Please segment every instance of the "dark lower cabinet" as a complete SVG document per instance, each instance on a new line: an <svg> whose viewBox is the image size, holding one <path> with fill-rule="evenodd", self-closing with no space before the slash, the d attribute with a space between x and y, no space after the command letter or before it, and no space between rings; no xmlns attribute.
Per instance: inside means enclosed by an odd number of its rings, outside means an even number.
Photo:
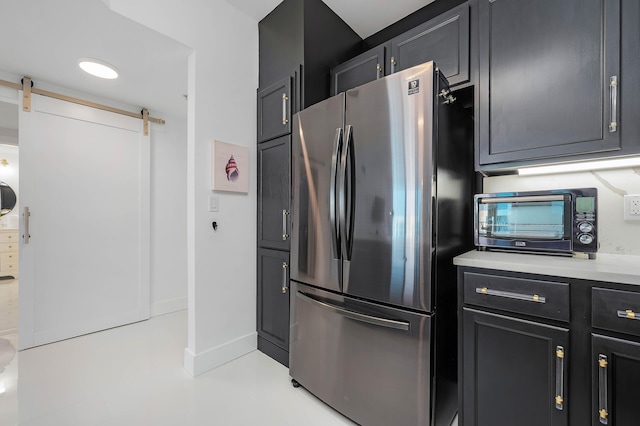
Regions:
<svg viewBox="0 0 640 426"><path fill-rule="evenodd" d="M464 375L464 426L561 426L568 425L568 413L564 404L564 385L567 381L567 370L564 365L568 356L569 329L464 308L463 315L464 351L463 355Z"/></svg>
<svg viewBox="0 0 640 426"><path fill-rule="evenodd" d="M258 349L288 367L289 332L289 252L259 248L258 253L257 319L258 343Z"/></svg>
<svg viewBox="0 0 640 426"><path fill-rule="evenodd" d="M640 401L637 389L640 382L640 342L593 334L591 359L592 367L592 426L606 425L615 426L637 426L640 422Z"/></svg>
<svg viewBox="0 0 640 426"><path fill-rule="evenodd" d="M291 135L286 135L258 145L258 236L258 245L262 247L289 250L290 238L289 234L290 230L289 220L291 159Z"/></svg>
<svg viewBox="0 0 640 426"><path fill-rule="evenodd" d="M640 401L636 389L640 379L640 301L640 286L488 269L458 267L459 337L459 424L466 426L555 426L560 425L583 426L636 426L640 424Z"/></svg>

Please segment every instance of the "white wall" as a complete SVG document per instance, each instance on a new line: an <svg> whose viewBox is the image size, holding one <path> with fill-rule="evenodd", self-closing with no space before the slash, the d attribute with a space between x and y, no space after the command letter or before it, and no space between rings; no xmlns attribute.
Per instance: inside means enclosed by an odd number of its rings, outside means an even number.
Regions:
<svg viewBox="0 0 640 426"><path fill-rule="evenodd" d="M256 95L258 67L258 24L222 0L186 0L179 2L172 0L103 0L114 11L164 34L194 49L189 61L188 76L187 228L188 232L187 254L188 284L188 346L185 350L185 368L194 375L227 362L256 348L256 138ZM214 139L249 147L251 173L249 194L219 193L219 213L208 213L211 173L211 143ZM214 233L211 224L214 219L219 223L218 231Z"/></svg>
<svg viewBox="0 0 640 426"><path fill-rule="evenodd" d="M151 317L187 308L187 199L186 195L187 185L187 129L186 120L173 117L161 117L166 121L166 125L152 124L150 129L151 139L151 236L150 279L151 283L150 294L150 305Z"/></svg>
<svg viewBox="0 0 640 426"><path fill-rule="evenodd" d="M640 194L640 168L629 168L625 169L533 176L505 176L484 178L484 192L488 193L506 191L527 191L547 189L593 187L598 188L598 227L600 246L598 253L603 253L640 256L640 221L625 221L623 217L623 194Z"/></svg>

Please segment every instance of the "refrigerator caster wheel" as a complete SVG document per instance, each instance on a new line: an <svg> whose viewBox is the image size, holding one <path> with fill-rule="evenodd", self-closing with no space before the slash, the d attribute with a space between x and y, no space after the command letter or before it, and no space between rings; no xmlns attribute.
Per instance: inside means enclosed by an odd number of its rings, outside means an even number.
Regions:
<svg viewBox="0 0 640 426"><path fill-rule="evenodd" d="M300 386L300 385L295 379L291 379L292 386L295 388L299 388Z"/></svg>

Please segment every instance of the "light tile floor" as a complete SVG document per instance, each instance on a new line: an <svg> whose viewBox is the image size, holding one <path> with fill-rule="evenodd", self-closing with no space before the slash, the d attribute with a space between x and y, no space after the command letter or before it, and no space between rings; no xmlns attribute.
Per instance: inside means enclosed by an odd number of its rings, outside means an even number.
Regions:
<svg viewBox="0 0 640 426"><path fill-rule="evenodd" d="M291 387L287 369L260 352L256 351L194 378L183 369L183 351L186 345L186 310L134 324L19 352L14 357L11 347L16 347L17 335L0 336L0 393L0 425L47 426L188 426L195 425L218 426L274 425L283 426L325 426L354 424L301 388Z"/></svg>

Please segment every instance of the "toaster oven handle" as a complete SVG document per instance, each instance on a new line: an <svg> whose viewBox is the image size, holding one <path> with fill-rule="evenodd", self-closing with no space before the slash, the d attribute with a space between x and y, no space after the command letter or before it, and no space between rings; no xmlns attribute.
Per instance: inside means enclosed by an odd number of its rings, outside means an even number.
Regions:
<svg viewBox="0 0 640 426"><path fill-rule="evenodd" d="M479 198L479 203L487 203L510 202L528 202L551 201L564 201L565 197L564 195L541 195L539 196L525 196L503 197L493 197Z"/></svg>

